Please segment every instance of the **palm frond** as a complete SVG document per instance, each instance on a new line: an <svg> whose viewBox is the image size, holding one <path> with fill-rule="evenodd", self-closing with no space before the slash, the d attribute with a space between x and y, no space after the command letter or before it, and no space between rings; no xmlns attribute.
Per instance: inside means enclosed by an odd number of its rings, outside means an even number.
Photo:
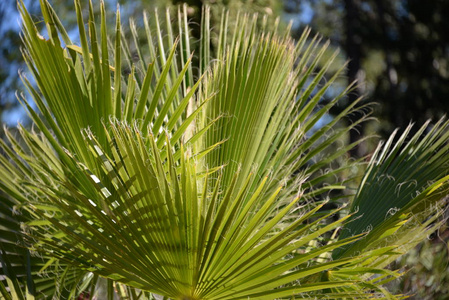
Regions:
<svg viewBox="0 0 449 300"><path fill-rule="evenodd" d="M210 299L221 298L232 299L256 296L266 290L268 300L274 288L329 269L348 264L354 258L331 261L315 265L311 263L323 253L354 241L360 237L353 237L331 245L305 252L309 242L342 224L346 217L327 225L321 222L328 217L303 225L321 206L316 207L283 229L278 227L295 206L299 198L283 208L278 208L277 196L281 187L271 194L267 202L261 195L266 188L267 180L263 181L254 193L249 194L249 179L243 187L235 193L237 174L230 186L224 187L219 178L213 189L209 189L208 176L198 179L194 160L182 154L178 168L168 138L164 147L160 150L152 134L147 135L140 132L137 126L131 127L122 122L112 121L104 128L113 156L108 156L91 131L86 131L86 147L100 164L101 170L91 170L70 153L66 154L74 167L67 167L64 178L57 170L45 168L46 161L30 159L28 163L43 164L40 176L44 180L29 183L31 189L39 191L35 198L28 201L30 208L37 216L34 221L28 222L27 229L34 250L49 254L78 267L131 286L176 298ZM300 291L311 292L327 286L311 285L307 290L304 286ZM107 188L99 178L107 178L113 184ZM347 281L329 283L329 286L345 286ZM310 266L289 272L297 266L306 263ZM160 152L166 152L166 160L161 157ZM40 145L36 143L32 146L37 151ZM288 254L297 252L290 260Z"/></svg>
<svg viewBox="0 0 449 300"><path fill-rule="evenodd" d="M448 192L448 184L449 146L447 142L449 135L448 127L449 122L442 119L431 127L428 123L423 125L412 137L408 137L412 124L408 127L395 143L395 132L384 145L381 144L373 155L356 195L351 204L351 212L355 214L355 219L343 228L341 238L366 231L370 233L364 238L336 256L337 257L350 255L356 252L365 251L380 245L392 245L402 239L401 245L408 245L404 249L409 249L422 240L422 235L432 231L433 226L429 227L436 218L444 212L443 208ZM416 228L414 232L410 230Z"/></svg>
<svg viewBox="0 0 449 300"><path fill-rule="evenodd" d="M226 12L217 31L210 25L210 8L203 9L200 41L195 41L190 33L186 6L160 14L144 14L142 32L132 20L129 31L124 30L118 9L113 36L109 36L104 3L100 4L99 28L90 0L87 27L80 0L75 1L80 44L72 42L58 17L46 0L40 0L48 35L47 39L41 36L22 1L18 4L23 20L23 54L36 83L36 88L23 76L24 81L37 107L33 108L25 97L19 97L36 126L30 130L20 127L17 139L7 131L8 141L0 144L6 156L0 157L1 195L0 217L6 223L0 229L8 233L0 240L3 278L0 290L6 299L14 291L19 297L43 295L55 293L48 280L37 282L36 277L42 269L56 268L56 276L70 284L64 297L72 298L84 290L94 295L96 287L105 284L108 297L152 299L151 292L175 299L269 299L302 296L331 299L348 298L395 298L381 285L400 274L383 268L413 243L400 238L416 230L417 242L437 226L438 211L426 209L426 205L440 205L447 192L447 122L441 121L422 138L417 134L406 144L406 132L395 144L392 138L375 153L346 216L344 207L328 210L323 207L330 201L346 201L328 197L329 191L346 188L344 183L352 179L332 180L361 162L351 161L327 172L322 170L345 158L347 153L356 143L337 147L338 141L369 117L369 106L360 106L358 101L350 104L325 125L322 118L353 88L352 84L326 104L321 101L345 68L332 69L337 52L329 56L328 43L322 43L319 37L310 38L308 29L296 43L275 27L258 29L258 16L240 15L231 26ZM339 125L348 115L365 109L366 115L349 126ZM29 257L28 270L23 270L22 257ZM401 182L400 186L388 181L389 175ZM25 247L16 252L14 245L19 241ZM199 49L197 58L191 52L196 44ZM399 212L385 219L395 206ZM372 232L363 232L368 225L374 226ZM12 209L22 213L15 217ZM406 185L416 179L417 185Z"/></svg>

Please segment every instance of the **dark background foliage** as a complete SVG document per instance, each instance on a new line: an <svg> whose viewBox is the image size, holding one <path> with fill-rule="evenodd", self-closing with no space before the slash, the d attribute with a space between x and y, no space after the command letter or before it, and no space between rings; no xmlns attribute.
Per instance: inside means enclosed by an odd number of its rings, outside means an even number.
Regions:
<svg viewBox="0 0 449 300"><path fill-rule="evenodd" d="M445 17L449 12L449 2L443 1L395 0L391 1L379 0L347 0L337 1L309 0L307 1L288 1L286 7L289 12L310 10L312 15L308 25L326 36L336 45L343 49L349 61L347 72L348 81L357 80L363 83L355 94L366 94L369 100L380 104L375 114L381 121L381 128L383 137L395 128L406 126L411 120L420 124L429 118L436 119L449 111L449 67L448 63L449 53L449 20Z"/></svg>

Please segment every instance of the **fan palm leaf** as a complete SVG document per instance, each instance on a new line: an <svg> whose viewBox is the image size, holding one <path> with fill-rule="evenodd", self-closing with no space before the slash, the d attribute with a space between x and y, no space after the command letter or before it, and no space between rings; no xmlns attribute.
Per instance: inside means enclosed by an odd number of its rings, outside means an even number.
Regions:
<svg viewBox="0 0 449 300"><path fill-rule="evenodd" d="M23 79L37 107L33 108L25 97L19 97L36 126L30 130L20 127L17 139L8 133L8 143L1 142L5 155L0 161L2 200L0 215L6 224L0 229L9 233L1 241L2 272L9 284L1 283L0 290L6 299L9 293L26 296L23 278L28 278L29 296L51 297L55 290L36 277L42 270L57 265L56 277L67 278L70 299L85 290L94 291L98 276L107 278L108 297L112 297L114 285L118 296L150 299L149 291L174 299L269 299L302 296L331 299L393 297L381 285L399 275L383 267L412 244L399 237L414 227L418 241L437 226L438 211L429 209L417 214L426 205L440 206L447 192L447 180L444 167L447 158L446 123L437 124L423 139L417 134L399 154L407 133L394 145L392 139L376 152L350 208L324 209L325 203L343 201L327 196L330 190L345 189L344 181L332 179L361 164L355 160L327 172L322 170L342 159L355 144L335 147L339 140L369 116L369 112L357 122L345 127L339 125L350 113L368 108L352 103L325 125L320 124L322 117L353 89L351 84L327 104L320 102L345 67L328 76L337 53L328 56L328 45L316 37L309 39L308 29L297 43L276 28L259 30L257 16L240 15L232 26L225 12L216 33L211 29L208 7L204 9L198 58L192 56L194 41L190 34L186 6L175 11L177 22L172 22L172 11L168 9L164 16L144 14L143 31L139 32L135 22L131 21L129 34L124 33L118 9L114 34L109 37L104 4L100 3L100 27L96 25L93 3L89 2L88 26L84 22L81 1L75 0L80 45L72 41L49 3L41 0L42 12L49 37L42 37L22 1L18 4L23 20L24 57L38 87ZM410 170L427 170L418 177L420 195L410 198L411 189L387 185L383 195L367 183L392 173L402 182L409 180ZM39 253L39 258L30 260L26 270L11 246L18 242L22 247L18 256L33 258L29 253ZM385 214L397 206L401 212L385 220ZM395 195L392 189L399 190L395 206L385 197ZM370 225L374 228L368 234L359 229ZM12 215L13 208L22 215ZM336 237L340 226L344 231Z"/></svg>
<svg viewBox="0 0 449 300"><path fill-rule="evenodd" d="M422 239L417 232L408 231L412 228L421 224L430 225L433 219L429 214L429 210L439 215L444 211L444 201L448 193L448 168L449 160L448 130L449 122L442 119L433 126L429 126L429 122L423 125L413 136L409 137L412 124L405 130L395 143L396 132L392 134L385 144L381 144L373 155L357 192L351 204L351 210L355 215L355 220L344 227L340 237L342 238L368 231L369 233L366 238L354 244L338 254L334 257L344 257L360 251L366 251L383 244L388 245L396 242L399 236L404 245L410 244L404 249L409 249ZM396 239L390 236L396 234Z"/></svg>
<svg viewBox="0 0 449 300"><path fill-rule="evenodd" d="M221 192L220 179L210 191L207 175L201 180L196 177L195 162L187 157L181 159L179 169L175 164L168 139L166 148L159 149L152 135L148 135L150 148L139 131L121 123L112 122L109 126L112 132L109 143L117 145L112 152L115 158L107 157L91 132L86 133L90 151L101 163L102 171L94 173L70 154L75 173L62 177L48 168L41 176L54 180L55 186L36 181L34 189L40 192L36 202L29 202L30 207L39 217L28 223L29 236L40 242L33 244L34 250L45 252L92 272L139 288L176 298L202 299L251 297L264 291L271 291L274 287L347 263L353 259L343 259L303 268L292 273L285 273L297 265L312 261L324 252L348 243L359 237L355 237L284 260L286 255L307 245L310 241L341 224L345 219L326 225L319 223L321 219L306 225L301 225L321 207L315 208L287 227L274 233L273 231L298 202L294 201L273 216L270 212L276 208L278 190L271 195L268 202L260 203L264 198L260 196L265 188L266 180L252 193L248 203L243 202L248 191L248 184L238 192L237 198L232 198L237 176L229 187ZM99 179L102 172L113 184L113 188L106 188ZM168 156L165 164L158 151L166 151ZM348 282L329 282L329 287L348 284ZM311 285L309 291L314 291L318 287Z"/></svg>

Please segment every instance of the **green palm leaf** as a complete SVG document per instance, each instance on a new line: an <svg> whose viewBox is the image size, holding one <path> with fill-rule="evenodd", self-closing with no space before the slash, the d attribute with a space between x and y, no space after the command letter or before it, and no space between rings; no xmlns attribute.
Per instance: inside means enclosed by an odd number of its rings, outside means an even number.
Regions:
<svg viewBox="0 0 449 300"><path fill-rule="evenodd" d="M75 1L80 46L72 41L48 1L40 0L49 38L41 37L23 2L18 5L23 19L23 54L38 88L22 77L37 106L34 110L26 98L19 98L35 124L33 131L20 127L17 139L8 132L8 142L1 145L5 155L0 158L1 196L0 216L5 237L1 239L2 280L0 288L3 297L46 297L73 298L85 290L93 296L105 277L108 298L152 299L151 292L175 299L265 299L303 297L334 299L395 298L382 285L400 274L384 269L386 265L437 227L438 211L422 208L431 204L439 207L447 191L447 123L441 121L422 138L418 134L405 144L407 132L395 144L392 138L376 152L347 214L344 206L329 211L324 209L327 202L347 202L339 196L330 199L329 191L346 188L344 183L355 178L333 179L362 164L348 161L326 173L322 170L345 160L346 153L357 143L337 147L338 142L369 115L346 127L339 125L350 113L366 108L352 103L325 125L320 124L324 115L353 89L351 84L331 101L325 104L321 101L344 68L331 72L337 52L329 55L328 45L316 37L309 39L308 29L296 43L289 38L289 32L279 33L276 25L270 30L258 30L258 16L241 15L232 25L225 12L216 33L211 27L209 7L204 9L198 58L190 54L196 41L190 36L186 5L176 11L177 21L172 22L173 11L167 9L164 16L144 14L143 36L131 20L129 34L124 31L118 10L113 36L108 36L104 3L100 5L100 27L96 25L93 4L89 2L88 26L84 22L80 1ZM40 272L55 268L55 275L46 280L38 280ZM401 186L383 182L389 175L400 180ZM53 279L57 284L66 283L66 293L51 286ZM402 237L410 235L412 228L417 239L411 242ZM400 211L389 218L384 218L395 206ZM406 185L411 179L419 182L417 187ZM14 246L18 241L24 247L16 251ZM369 225L374 229L368 233L363 230ZM12 215L13 208L23 214Z"/></svg>
<svg viewBox="0 0 449 300"><path fill-rule="evenodd" d="M344 250L339 252L335 257L347 256L356 252L369 250L376 246L398 244L402 246L402 252L411 249L427 234L435 229L435 225L431 226L432 222L443 213L444 202L448 192L448 171L449 159L448 130L449 122L442 119L432 127L425 123L410 139L408 135L413 126L410 125L398 139L396 143L392 143L397 133L393 133L385 145L380 145L374 154L363 178L356 195L351 204L351 212L358 216L355 220L345 226L340 237L342 238L368 231L367 237ZM384 265L395 258L391 257ZM416 232L410 229L416 227Z"/></svg>
<svg viewBox="0 0 449 300"><path fill-rule="evenodd" d="M94 173L70 154L73 164L79 166L64 179L49 170L44 176L53 180L58 189L36 183L35 189L43 192L41 197L29 203L42 220L29 223L30 236L40 242L34 244L36 250L45 252L100 275L123 282L129 285L175 298L204 299L247 297L255 292L259 293L327 269L346 264L353 259L330 262L301 269L292 273L285 273L297 265L312 261L324 252L318 249L286 260L286 255L303 247L310 241L341 224L344 219L325 226L317 221L305 226L301 226L319 207L307 214L285 229L272 232L295 205L294 201L274 216L269 212L276 208L278 189L267 202L262 204L261 192L265 189L266 181L261 184L248 203L243 202L248 192L248 185L236 193L239 197L232 199L236 181L222 191L220 179L212 190L208 190L208 176L202 179L196 177L195 162L187 157L181 159L180 168L176 167L169 141L163 149L158 148L152 135L146 140L136 127L132 128L122 123L111 122L109 126L111 131L108 142L115 145L111 153L120 160L107 156L91 132L87 133L88 148L101 164L102 170ZM355 237L323 248L327 251L354 241ZM98 178L108 176L113 188L106 188ZM166 151L168 156L165 162L160 156L160 151ZM316 287L311 286L310 290L300 289L306 291L315 291ZM299 225L302 230L295 230Z"/></svg>

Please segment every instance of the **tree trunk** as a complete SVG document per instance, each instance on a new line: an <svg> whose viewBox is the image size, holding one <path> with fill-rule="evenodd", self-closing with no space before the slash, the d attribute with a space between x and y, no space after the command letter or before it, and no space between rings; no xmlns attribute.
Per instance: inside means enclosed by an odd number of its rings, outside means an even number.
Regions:
<svg viewBox="0 0 449 300"><path fill-rule="evenodd" d="M359 14L357 0L344 0L345 12L344 20L345 36L345 50L349 61L347 69L347 73L348 83L351 83L357 80L361 70L361 61L362 55L361 42L361 37L357 31L360 25ZM350 143L357 142L363 134L363 127L359 126L356 130L350 130ZM351 104L360 97L360 88L356 87L348 96L348 100ZM358 146L350 150L350 155L355 158L363 156L364 154L359 144ZM361 118L360 113L349 115L349 122L351 123Z"/></svg>

